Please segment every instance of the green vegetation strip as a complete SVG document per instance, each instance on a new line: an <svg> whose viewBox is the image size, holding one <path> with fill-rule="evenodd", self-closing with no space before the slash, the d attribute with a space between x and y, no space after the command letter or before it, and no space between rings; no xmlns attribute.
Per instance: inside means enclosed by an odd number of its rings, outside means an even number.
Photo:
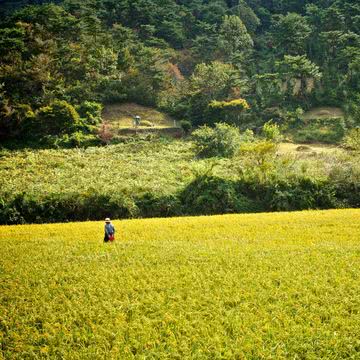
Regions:
<svg viewBox="0 0 360 360"><path fill-rule="evenodd" d="M334 210L330 211L185 218L116 221L117 241L109 246L102 243L103 222L0 227L0 357L7 359L44 358L89 359L346 359L357 359L360 351L360 280L360 210Z"/></svg>
<svg viewBox="0 0 360 360"><path fill-rule="evenodd" d="M360 177L359 156L343 151L324 152L298 151L296 147L289 153L280 150L278 155L277 147L274 143L259 141L235 144L232 137L214 135L211 142L202 137L196 147L193 141L175 141L160 139L152 141L138 140L129 143L100 147L91 147L83 149L0 151L0 224L49 223L75 221L98 220L110 215L115 218L144 218L235 213L263 212L278 210L284 211L339 208L360 208L359 181ZM196 156L196 148L200 149L202 153L236 151L238 145L240 150L233 158L200 158Z"/></svg>
<svg viewBox="0 0 360 360"><path fill-rule="evenodd" d="M5 197L24 192L37 198L45 197L50 194L64 193L90 195L94 193L111 194L118 193L122 191L127 194L138 194L152 190L161 193L170 192L179 187L179 182L185 182L184 177L189 174L190 163L194 156L191 150L191 143L153 141L155 142L137 142L104 147L93 147L85 149L41 150L35 151L31 150L6 152L0 153L0 195Z"/></svg>

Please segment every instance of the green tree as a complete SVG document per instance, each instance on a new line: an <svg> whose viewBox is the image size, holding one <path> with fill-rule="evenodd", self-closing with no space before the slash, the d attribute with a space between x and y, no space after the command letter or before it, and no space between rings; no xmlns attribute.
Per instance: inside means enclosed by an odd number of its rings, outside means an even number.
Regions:
<svg viewBox="0 0 360 360"><path fill-rule="evenodd" d="M305 98L308 92L308 80L315 81L320 80L322 75L318 66L310 61L305 55L297 56L285 55L283 61L277 62L277 66L280 74L285 82L285 84L288 88L290 95L297 95L293 88L296 86L296 80L300 81L300 84L298 94L299 98Z"/></svg>
<svg viewBox="0 0 360 360"><path fill-rule="evenodd" d="M251 108L245 99L240 98L228 101L220 101L214 100L210 102L209 106L212 117L215 118L215 117L229 124L240 125L241 117L242 112Z"/></svg>
<svg viewBox="0 0 360 360"><path fill-rule="evenodd" d="M209 110L209 105L212 100L224 100L229 97L233 89L240 84L241 81L239 72L231 65L216 61L209 64L199 64L190 78L187 96L189 107L188 117L192 119L195 125L213 122L216 119L212 119Z"/></svg>
<svg viewBox="0 0 360 360"><path fill-rule="evenodd" d="M63 7L51 3L49 4L45 4L41 6L29 6L23 8L11 15L10 21L15 24L19 22L40 26L42 27L43 31L60 41L69 41L78 39L79 35L79 23L75 16L68 13Z"/></svg>
<svg viewBox="0 0 360 360"><path fill-rule="evenodd" d="M8 28L0 29L0 56L5 60L7 59L11 60L12 53L23 53L26 47L25 44L25 30L20 27L14 27L12 28Z"/></svg>
<svg viewBox="0 0 360 360"><path fill-rule="evenodd" d="M279 73L265 73L255 75L254 80L255 91L257 99L259 104L261 108L266 108L274 106L279 106L284 100L284 96L282 88L283 86L283 82Z"/></svg>
<svg viewBox="0 0 360 360"><path fill-rule="evenodd" d="M191 48L192 53L196 61L213 61L216 57L216 51L218 47L218 35L217 28L215 25L202 22L198 22L197 25L198 29L198 33L192 41Z"/></svg>
<svg viewBox="0 0 360 360"><path fill-rule="evenodd" d="M47 106L40 108L37 114L38 128L40 135L56 135L69 134L76 131L81 124L79 115L73 106L65 101L56 100L51 104Z"/></svg>
<svg viewBox="0 0 360 360"><path fill-rule="evenodd" d="M279 15L274 18L271 30L272 39L273 39L275 51L280 55L286 55L284 54L295 55L305 54L306 44L308 39L311 32L311 28L307 23L306 18L298 14L294 13L289 13L286 15Z"/></svg>
<svg viewBox="0 0 360 360"><path fill-rule="evenodd" d="M195 145L195 150L198 156L205 157L231 157L235 155L239 148L240 144L240 134L239 129L233 126L223 123L216 123L214 128L211 128L205 125L196 130L192 134L192 139Z"/></svg>
<svg viewBox="0 0 360 360"><path fill-rule="evenodd" d="M238 64L242 64L246 59L250 53L253 47L254 43L245 26L239 17L234 15L229 16L225 16L219 32L219 48L224 57L227 62Z"/></svg>
<svg viewBox="0 0 360 360"><path fill-rule="evenodd" d="M231 10L235 13L233 14L236 15L241 19L245 26L247 30L251 35L255 35L255 33L260 24L260 21L258 17L253 10L245 1L241 0L240 0L238 5L234 6Z"/></svg>

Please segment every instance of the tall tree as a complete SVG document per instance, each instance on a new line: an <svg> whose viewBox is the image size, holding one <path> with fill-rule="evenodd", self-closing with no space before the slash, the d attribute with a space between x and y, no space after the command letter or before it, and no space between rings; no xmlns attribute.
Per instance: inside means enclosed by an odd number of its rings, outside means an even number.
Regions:
<svg viewBox="0 0 360 360"><path fill-rule="evenodd" d="M274 18L271 30L271 34L273 39L275 51L278 55L283 55L287 54L292 55L300 55L305 53L307 40L311 32L311 29L307 22L305 17L295 13L290 13L286 15L281 15L274 17Z"/></svg>
<svg viewBox="0 0 360 360"><path fill-rule="evenodd" d="M322 75L318 66L310 61L305 55L297 56L285 55L284 60L277 63L277 66L279 70L279 74L282 76L291 95L296 95L299 97L304 99L309 91L313 89L313 87L309 85L309 81L316 81L320 80ZM298 91L295 90L297 80L301 82Z"/></svg>
<svg viewBox="0 0 360 360"><path fill-rule="evenodd" d="M243 64L250 54L254 44L252 39L247 30L244 24L239 17L235 15L225 16L219 32L219 48L224 55L224 61L239 65Z"/></svg>

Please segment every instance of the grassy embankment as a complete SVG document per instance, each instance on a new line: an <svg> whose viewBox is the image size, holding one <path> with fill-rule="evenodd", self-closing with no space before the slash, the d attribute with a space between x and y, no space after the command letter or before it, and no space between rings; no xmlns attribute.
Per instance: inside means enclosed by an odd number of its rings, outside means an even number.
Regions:
<svg viewBox="0 0 360 360"><path fill-rule="evenodd" d="M189 214L206 214L226 212L250 212L247 207L220 209L213 212L191 212L190 204L184 203L185 209L177 204L180 194L200 174L209 173L225 182L236 181L252 176L252 172L259 167L256 159L251 160L246 153L232 159L196 159L191 141L171 141L155 140L153 141L136 141L126 144L80 149L0 151L0 214L3 223L39 222L96 219L102 218L107 214L115 214L119 217L149 217L175 215L180 213ZM342 180L337 180L339 176L347 171L350 165L356 163L356 158L344 151L325 148L310 148L310 151L297 151L289 145L280 145L279 155L272 159L267 160L266 171L272 171L269 180L275 171L279 178L290 178L294 173L313 179L326 179L331 175L340 185ZM196 190L198 197L205 196L205 189ZM210 193L215 196L216 188L209 188ZM256 180L246 179L256 185ZM266 206L260 211L269 210ZM272 164L277 167L272 170Z"/></svg>
<svg viewBox="0 0 360 360"><path fill-rule="evenodd" d="M132 103L126 103L122 104L107 105L104 109L102 115L104 121L111 123L114 129L118 128L120 129L133 127L133 117L137 115L140 116L142 121L146 121L152 123L153 127L160 128L172 127L175 125L173 119L169 116L153 108L139 105Z"/></svg>
<svg viewBox="0 0 360 360"><path fill-rule="evenodd" d="M103 123L107 125L115 140L119 136L124 136L133 135L137 133L150 133L169 136L179 138L183 136L183 134L179 126L179 122L175 121L172 117L152 107L148 107L133 103L126 103L122 104L106 105L102 113ZM133 122L136 115L140 116L141 120L140 125L135 127Z"/></svg>
<svg viewBox="0 0 360 360"><path fill-rule="evenodd" d="M0 227L0 300L0 357L7 359L44 358L99 359L241 359L245 358L270 359L357 359L360 349L359 333L360 329L360 231L360 210L338 210L332 211L184 218L114 221L118 231L116 243L109 245L102 244L103 222Z"/></svg>
<svg viewBox="0 0 360 360"><path fill-rule="evenodd" d="M84 194L98 191L108 194L123 192L130 194L140 194L149 191L157 191L161 194L169 194L182 187L192 179L195 173L207 168L207 164L215 159L196 159L191 142L187 141L161 141L155 140L150 142L137 142L101 147L93 147L85 149L61 149L9 151L5 150L0 152L0 175L1 181L0 196L4 197L25 192L29 194L48 195L54 193L80 193ZM344 150L323 145L311 145L303 149L297 144L284 143L279 146L279 156L291 157L295 167L301 167L306 162L306 170L309 176L326 176L333 166L336 166L338 161L348 161L348 156ZM240 157L232 160L226 159L217 161L217 166L213 169L213 173L221 177L230 178L236 177L232 165L242 162Z"/></svg>

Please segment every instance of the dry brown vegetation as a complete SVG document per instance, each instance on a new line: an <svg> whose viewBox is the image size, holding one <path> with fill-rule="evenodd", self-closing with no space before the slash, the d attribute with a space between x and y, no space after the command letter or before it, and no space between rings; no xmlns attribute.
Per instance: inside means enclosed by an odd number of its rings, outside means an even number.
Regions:
<svg viewBox="0 0 360 360"><path fill-rule="evenodd" d="M141 117L141 120L152 123L154 127L161 128L168 128L175 127L174 119L167 115L153 108L140 105L133 103L126 103L124 104L114 104L105 106L102 114L103 120L111 124L114 129L129 128L133 128L133 117L137 115Z"/></svg>
<svg viewBox="0 0 360 360"><path fill-rule="evenodd" d="M343 117L344 113L342 109L337 107L318 107L310 110L303 115L303 119L306 120L322 118L334 118Z"/></svg>

